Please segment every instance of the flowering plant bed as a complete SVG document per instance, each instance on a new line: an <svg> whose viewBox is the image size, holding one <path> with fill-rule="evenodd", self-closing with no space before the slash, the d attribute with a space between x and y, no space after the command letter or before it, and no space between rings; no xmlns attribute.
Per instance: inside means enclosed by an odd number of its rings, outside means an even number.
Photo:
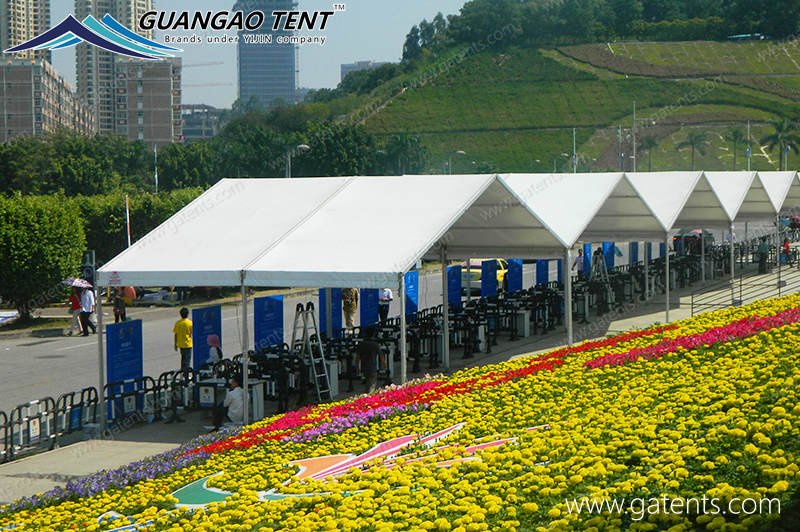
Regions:
<svg viewBox="0 0 800 532"><path fill-rule="evenodd" d="M501 364L466 369L448 377L431 377L345 401L311 407L266 419L220 439L197 441L154 463L171 463L171 467L132 466L82 483L92 489L68 489L6 508L0 515L0 527L39 530L251 530L514 530L691 529L766 530L784 526L800 482L800 368L800 296L788 296L591 342ZM576 509L579 502L612 502L620 506ZM704 498L715 503L704 508L689 502Z"/></svg>

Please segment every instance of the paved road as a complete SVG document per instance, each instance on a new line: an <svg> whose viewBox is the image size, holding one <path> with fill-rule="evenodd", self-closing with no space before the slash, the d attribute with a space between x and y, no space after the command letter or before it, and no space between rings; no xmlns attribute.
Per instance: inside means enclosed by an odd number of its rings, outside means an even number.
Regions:
<svg viewBox="0 0 800 532"><path fill-rule="evenodd" d="M93 335L89 337L24 338L0 340L0 411L8 412L17 405L46 396L56 397L63 393L89 386L96 386L98 381L98 360L97 337ZM143 374L155 377L179 366L179 355L173 351L172 328L178 313L176 308L131 308L128 312L129 318L143 320ZM241 327L240 308L235 305L225 305L222 311L222 350L228 356L241 352ZM420 309L441 304L441 277L439 273L420 276ZM285 337L287 341L291 338L291 322L297 303L311 301L318 303L316 295L308 294L301 297L291 296L284 299ZM526 265L522 273L525 286L532 284L534 273L533 265ZM114 322L110 308L104 307L104 323ZM250 336L252 340L253 306L248 309ZM399 300L395 298L390 315L399 314ZM554 266L551 275L553 279L556 275Z"/></svg>

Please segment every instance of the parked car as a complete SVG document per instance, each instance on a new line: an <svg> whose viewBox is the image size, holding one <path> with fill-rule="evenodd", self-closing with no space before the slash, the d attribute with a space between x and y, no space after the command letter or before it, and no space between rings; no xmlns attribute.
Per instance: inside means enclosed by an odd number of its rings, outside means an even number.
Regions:
<svg viewBox="0 0 800 532"><path fill-rule="evenodd" d="M477 259L470 259L469 263L470 269L469 271L467 262L461 263L462 271L462 293L466 294L469 288L471 295L480 295L481 291L482 262L492 260L497 261L497 271L496 275L499 288L506 289L506 276L508 272L508 264L506 259L498 258L481 258Z"/></svg>

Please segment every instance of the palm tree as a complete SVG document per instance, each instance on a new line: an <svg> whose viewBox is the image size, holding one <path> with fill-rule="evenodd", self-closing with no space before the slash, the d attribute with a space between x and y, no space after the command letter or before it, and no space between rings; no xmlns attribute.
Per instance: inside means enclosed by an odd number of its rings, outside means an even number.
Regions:
<svg viewBox="0 0 800 532"><path fill-rule="evenodd" d="M737 166L736 162L737 158L737 148L740 143L746 146L749 144L749 140L746 134L742 128L735 128L729 132L724 136L724 140L732 143L733 149L733 170L735 171Z"/></svg>
<svg viewBox="0 0 800 532"><path fill-rule="evenodd" d="M638 148L641 151L646 151L648 154L648 171L652 171L652 151L657 148L659 144L657 138L654 136L646 136L642 138Z"/></svg>
<svg viewBox="0 0 800 532"><path fill-rule="evenodd" d="M695 168L695 154L696 152L703 156L706 156L706 147L709 142L709 137L707 133L700 131L690 131L687 139L677 145L677 150L689 147L691 148L691 168L693 172Z"/></svg>
<svg viewBox="0 0 800 532"><path fill-rule="evenodd" d="M793 150L795 153L799 153L798 149L798 144L800 144L800 138L797 133L798 128L796 123L785 118L781 120L770 121L770 123L775 130L773 134L763 137L760 141L762 145L766 145L771 152L777 147L780 153L779 158L779 170L785 170L785 164L789 151Z"/></svg>

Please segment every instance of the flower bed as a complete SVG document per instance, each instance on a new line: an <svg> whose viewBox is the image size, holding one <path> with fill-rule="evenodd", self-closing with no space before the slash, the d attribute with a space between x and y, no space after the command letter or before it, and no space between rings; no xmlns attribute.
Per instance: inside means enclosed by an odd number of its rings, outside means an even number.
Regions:
<svg viewBox="0 0 800 532"><path fill-rule="evenodd" d="M776 500L785 510L800 482L800 368L800 296L790 296L736 308L492 366L470 368L448 377L433 377L339 403L311 407L261 421L218 442L196 442L170 458L173 468L143 470L135 465L109 476L116 479L95 489L60 494L0 513L0 526L42 530L109 530L129 525L154 530L483 530L555 528L564 529L769 529L777 525L778 513L742 514L741 500ZM638 513L632 510L595 515L570 511L567 503L582 497L598 500L712 498L740 514L706 511Z"/></svg>

